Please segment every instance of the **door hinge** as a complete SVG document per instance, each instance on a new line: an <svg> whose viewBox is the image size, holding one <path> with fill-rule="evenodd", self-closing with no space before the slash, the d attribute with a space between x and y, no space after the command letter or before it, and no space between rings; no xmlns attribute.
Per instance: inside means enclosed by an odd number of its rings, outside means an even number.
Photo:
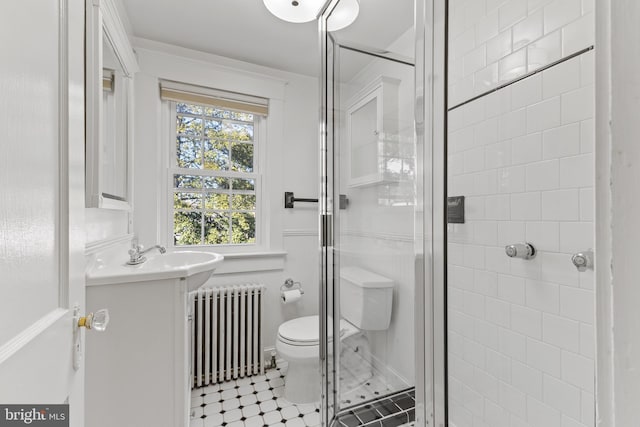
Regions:
<svg viewBox="0 0 640 427"><path fill-rule="evenodd" d="M321 243L322 247L328 247L333 246L333 220L332 215L328 214L321 214Z"/></svg>

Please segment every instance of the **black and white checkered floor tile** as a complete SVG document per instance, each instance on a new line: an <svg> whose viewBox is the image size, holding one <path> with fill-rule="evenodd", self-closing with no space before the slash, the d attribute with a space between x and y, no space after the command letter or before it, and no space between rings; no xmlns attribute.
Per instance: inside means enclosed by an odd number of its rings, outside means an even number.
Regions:
<svg viewBox="0 0 640 427"><path fill-rule="evenodd" d="M319 404L307 404L297 405L289 402L282 398L284 385L284 372L279 368L260 376L255 376L213 385L192 390L192 415L190 427L261 427L265 426L274 427L314 427L320 425Z"/></svg>
<svg viewBox="0 0 640 427"><path fill-rule="evenodd" d="M208 386L192 390L192 417L189 427L315 427L320 425L320 411L319 402L314 404L293 404L283 398L286 363L264 375L249 377ZM413 421L413 392L397 392L397 388L390 385L388 380L363 360L356 364L341 364L340 383L341 408L354 408L343 416L337 424L342 427L355 425L388 426L396 426Z"/></svg>

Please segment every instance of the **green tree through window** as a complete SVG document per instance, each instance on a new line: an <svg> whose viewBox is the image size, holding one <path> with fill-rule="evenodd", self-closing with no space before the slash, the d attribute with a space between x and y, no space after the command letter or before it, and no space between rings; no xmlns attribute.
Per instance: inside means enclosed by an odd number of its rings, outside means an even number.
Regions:
<svg viewBox="0 0 640 427"><path fill-rule="evenodd" d="M256 243L256 208L257 204L254 131L257 118L252 114L231 110L192 104L176 103L175 113L176 123L176 152L173 179L173 238L175 246L208 245L251 244Z"/></svg>

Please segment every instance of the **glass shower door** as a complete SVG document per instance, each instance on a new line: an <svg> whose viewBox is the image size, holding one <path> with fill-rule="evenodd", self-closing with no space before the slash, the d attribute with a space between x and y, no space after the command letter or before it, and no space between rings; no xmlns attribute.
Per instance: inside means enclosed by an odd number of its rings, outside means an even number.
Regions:
<svg viewBox="0 0 640 427"><path fill-rule="evenodd" d="M328 33L322 30L332 17L328 12L321 24L323 58L322 97L322 183L321 194L322 260L321 336L325 339L321 347L323 383L323 423L354 426L380 421L384 425L402 425L415 420L416 362L424 366L424 355L417 356L417 348L424 349L425 336L416 335L417 319L424 320L425 304L416 303L417 287L425 287L423 227L424 208L421 179L425 153L421 138L417 138L414 106L416 102L415 73L413 61L414 41L413 15L392 45L405 55L387 52L388 44L377 48L365 47L356 30L346 33ZM404 1L413 13L413 1Z"/></svg>

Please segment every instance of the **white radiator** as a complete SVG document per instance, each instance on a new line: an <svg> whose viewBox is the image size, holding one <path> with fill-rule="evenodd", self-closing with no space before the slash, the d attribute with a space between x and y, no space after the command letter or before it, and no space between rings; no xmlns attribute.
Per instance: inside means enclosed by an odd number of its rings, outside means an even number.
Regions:
<svg viewBox="0 0 640 427"><path fill-rule="evenodd" d="M192 309L192 337L191 344L193 388L253 375L264 374L264 357L261 337L264 284L247 284L216 288L199 289L190 293L190 302Z"/></svg>

